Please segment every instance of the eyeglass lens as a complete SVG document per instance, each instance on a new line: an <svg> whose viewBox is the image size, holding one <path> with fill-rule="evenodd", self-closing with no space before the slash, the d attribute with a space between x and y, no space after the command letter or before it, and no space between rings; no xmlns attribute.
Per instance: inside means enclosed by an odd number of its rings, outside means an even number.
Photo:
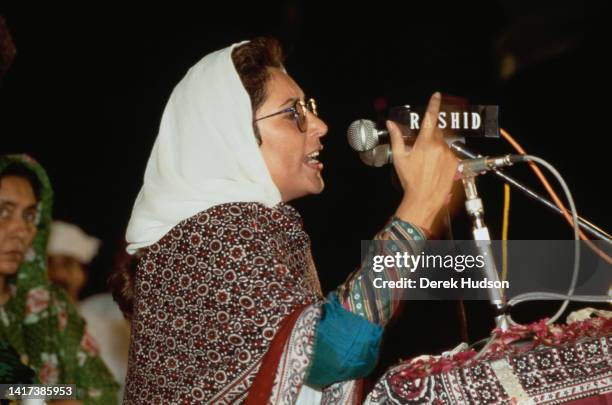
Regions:
<svg viewBox="0 0 612 405"><path fill-rule="evenodd" d="M297 123L300 131L305 132L306 130L306 124L307 116L306 109L308 109L313 115L317 116L317 113L315 101L312 99L310 99L305 103L298 100L295 107Z"/></svg>

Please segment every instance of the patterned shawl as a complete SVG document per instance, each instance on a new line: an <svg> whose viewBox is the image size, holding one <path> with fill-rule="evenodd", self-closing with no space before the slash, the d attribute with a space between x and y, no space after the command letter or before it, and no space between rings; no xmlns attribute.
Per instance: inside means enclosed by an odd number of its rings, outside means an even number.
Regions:
<svg viewBox="0 0 612 405"><path fill-rule="evenodd" d="M159 241L144 250L138 266L136 278L136 296L125 400L125 404L254 403L290 404L295 402L312 358L315 328L321 316L322 295L310 251L310 240L302 228L301 218L295 209L282 203L272 208L256 203L228 203L213 207L181 222ZM352 399L353 383L332 385L324 394L323 403L347 403Z"/></svg>

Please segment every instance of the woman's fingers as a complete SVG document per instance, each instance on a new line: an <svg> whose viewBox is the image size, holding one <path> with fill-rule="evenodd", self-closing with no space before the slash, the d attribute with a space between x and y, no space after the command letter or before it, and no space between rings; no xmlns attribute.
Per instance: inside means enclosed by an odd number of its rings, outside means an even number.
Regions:
<svg viewBox="0 0 612 405"><path fill-rule="evenodd" d="M426 112L421 124L421 128L416 142L420 142L429 141L433 139L437 129L437 125L438 117L440 109L441 101L441 95L439 92L435 92L430 99Z"/></svg>
<svg viewBox="0 0 612 405"><path fill-rule="evenodd" d="M437 124L441 103L441 96L440 92L435 92L430 99L425 115L421 124L421 128L415 142L414 147L418 148L420 144L429 143L433 141L443 141L442 131L438 128ZM390 135L392 150L394 157L399 157L408 152L402 137L401 135L401 131L396 123L388 120L386 124Z"/></svg>
<svg viewBox="0 0 612 405"><path fill-rule="evenodd" d="M393 156L394 162L399 160L403 154L407 153L405 145L403 138L401 134L401 130L398 128L397 124L387 119L386 125L390 135L391 145Z"/></svg>

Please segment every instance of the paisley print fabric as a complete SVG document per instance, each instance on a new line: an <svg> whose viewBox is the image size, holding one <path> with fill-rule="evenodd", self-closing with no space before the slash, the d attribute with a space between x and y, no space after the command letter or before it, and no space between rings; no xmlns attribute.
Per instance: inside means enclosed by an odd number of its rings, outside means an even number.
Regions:
<svg viewBox="0 0 612 405"><path fill-rule="evenodd" d="M544 321L532 324L551 330L550 334L541 329L534 340L535 346L526 345L524 340L522 346L510 347L503 351L493 349L485 355L486 360L467 361L460 366L455 366L449 361L443 361L430 368L431 373L421 374L419 363L425 362L421 359L403 362L389 369L377 383L364 404L438 404L442 405L481 404L501 405L510 404L559 404L563 403L580 404L609 403L612 398L612 339L609 320L594 319L572 326L546 325ZM515 330L500 333L499 342L518 340L520 336ZM550 341L541 337L555 339ZM497 342L490 347L495 348Z"/></svg>
<svg viewBox="0 0 612 405"><path fill-rule="evenodd" d="M258 203L228 203L213 207L181 222L158 242L144 249L137 268L135 305L125 400L127 404L150 404L231 403L243 401L282 320L297 308L320 302L323 298L310 252L310 239L303 230L301 218L294 208L282 203L270 209Z"/></svg>

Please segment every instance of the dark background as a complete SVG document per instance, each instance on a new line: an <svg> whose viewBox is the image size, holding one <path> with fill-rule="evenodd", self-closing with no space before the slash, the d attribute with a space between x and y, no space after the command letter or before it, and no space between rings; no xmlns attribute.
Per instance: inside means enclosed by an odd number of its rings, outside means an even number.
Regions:
<svg viewBox="0 0 612 405"><path fill-rule="evenodd" d="M390 167L379 169L364 166L345 141L346 127L357 118L385 119L387 107L403 104L424 104L433 91L464 97L474 104L499 104L501 124L531 153L547 159L561 172L570 186L581 214L609 231L609 96L609 16L603 2L499 1L438 3L408 7L385 1L369 2L365 5L295 1L247 6L234 2L222 8L209 2L196 8L159 6L130 10L123 7L43 8L33 5L19 10L0 7L17 49L16 59L0 83L0 153L27 152L39 160L48 172L56 192L54 217L72 222L105 241L99 256L90 267L90 281L83 295L102 291L125 230L167 97L188 68L209 52L258 35L273 35L281 40L287 53L286 68L308 94L317 98L321 117L330 125L322 157L327 186L324 193L294 202L303 215L325 292L335 288L359 262L359 240L371 238L393 212L402 194L391 185ZM409 304L387 335L381 368L398 358L446 349L461 341L455 302L418 302ZM572 231L561 218L517 193L513 193L510 226L510 239L571 239ZM487 176L478 180L493 238L501 238L502 183ZM467 310L470 342L484 337L492 326L487 303L468 301ZM512 151L502 138L469 142L470 146L487 154ZM523 308L524 320L535 320L551 314L556 302ZM540 191L539 185L527 168L517 167L510 170ZM468 238L461 213L454 219L456 239ZM503 78L500 72L510 56L516 61L515 69Z"/></svg>

